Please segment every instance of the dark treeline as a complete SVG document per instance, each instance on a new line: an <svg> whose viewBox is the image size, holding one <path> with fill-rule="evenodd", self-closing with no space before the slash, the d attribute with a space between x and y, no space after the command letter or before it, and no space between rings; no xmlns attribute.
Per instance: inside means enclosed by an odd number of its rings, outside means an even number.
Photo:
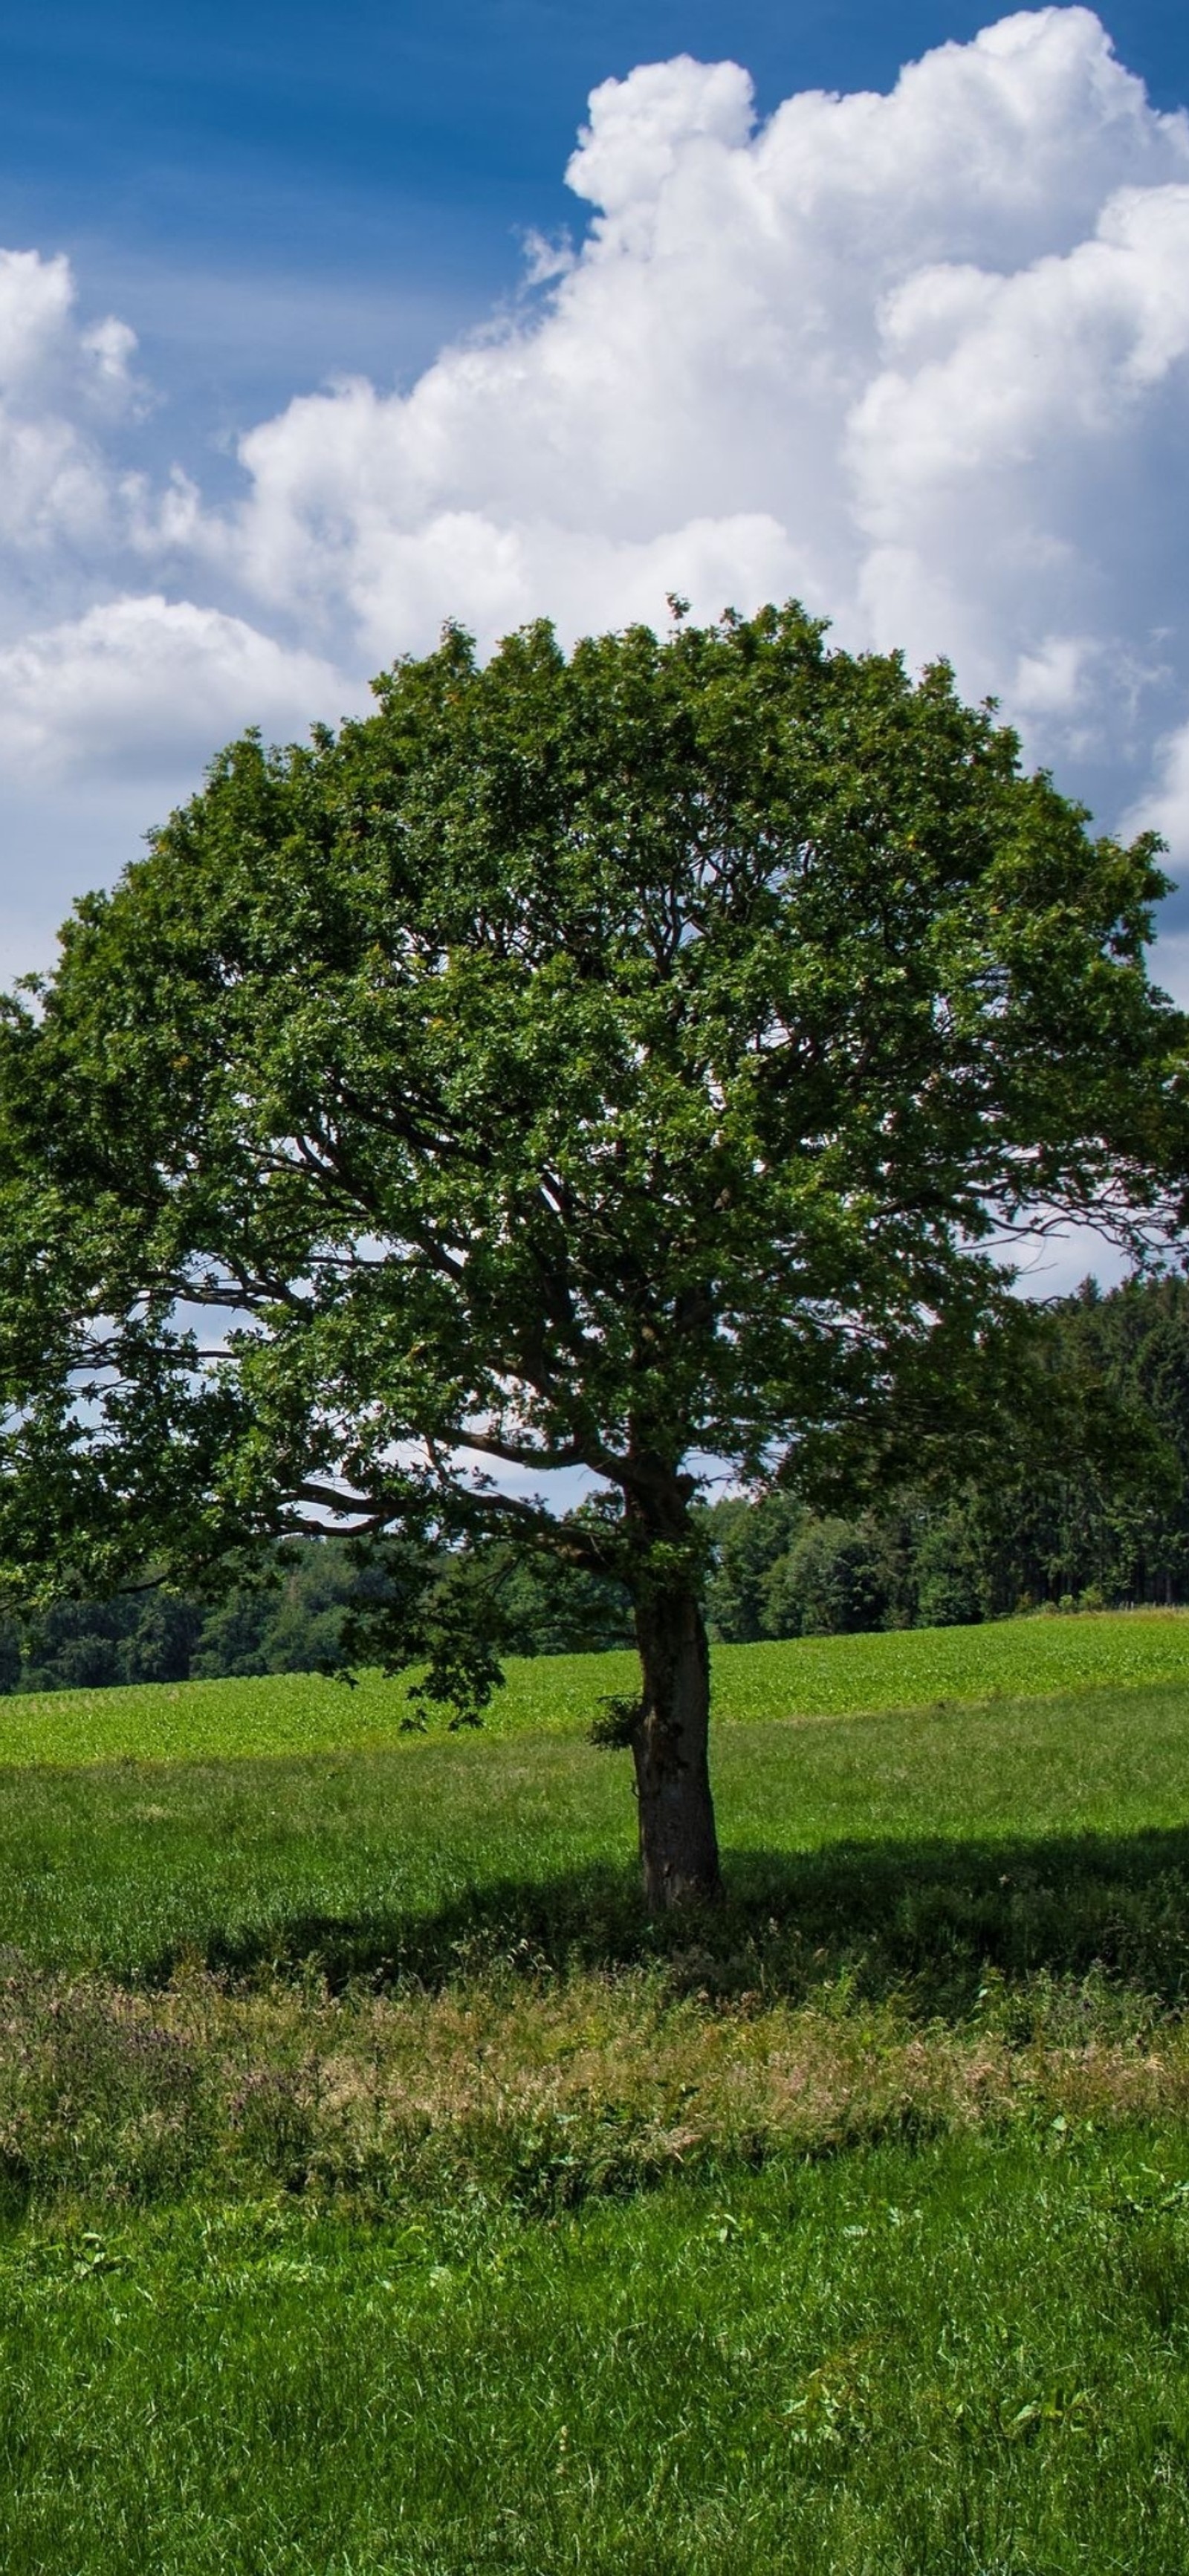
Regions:
<svg viewBox="0 0 1189 2576"><path fill-rule="evenodd" d="M906 1490L853 1518L821 1517L791 1494L775 1493L758 1503L722 1502L713 1511L716 1559L709 1600L717 1636L737 1641L906 1626L963 1624L1034 1609L1169 1604L1189 1601L1189 1283L1171 1277L1100 1294L1092 1283L1053 1308L1048 1356L1053 1410L1046 1440L1032 1444L1013 1427L998 1450L991 1441L981 1473L942 1493Z"/></svg>
<svg viewBox="0 0 1189 2576"><path fill-rule="evenodd" d="M760 1501L720 1500L706 1512L713 1559L708 1602L713 1635L739 1642L905 1626L964 1624L1032 1609L1189 1602L1189 1283L1168 1278L1100 1294L1091 1283L1052 1309L1050 1358L1055 1413L1068 1430L1059 1464L1016 1437L990 1447L980 1474L944 1492L904 1490L851 1518L822 1516L792 1492L775 1491ZM268 1582L242 1587L212 1606L153 1589L103 1602L63 1602L30 1631L0 1625L0 1691L44 1690L333 1668L340 1656L344 1621L387 1580L382 1563L360 1570L344 1541L312 1537L279 1547ZM510 1653L543 1654L629 1645L632 1638L629 1604L616 1585L549 1559L538 1568L509 1565L500 1582L502 1644Z"/></svg>
<svg viewBox="0 0 1189 2576"><path fill-rule="evenodd" d="M0 1624L0 1693L334 1669L341 1663L345 1622L370 1598L383 1597L387 1582L383 1558L361 1571L347 1543L332 1536L284 1541L265 1579L233 1591L213 1605L150 1587L105 1601L63 1601L26 1631L11 1622ZM508 1653L532 1654L601 1649L633 1642L627 1603L619 1588L551 1560L536 1568L508 1565L499 1580L501 1644Z"/></svg>

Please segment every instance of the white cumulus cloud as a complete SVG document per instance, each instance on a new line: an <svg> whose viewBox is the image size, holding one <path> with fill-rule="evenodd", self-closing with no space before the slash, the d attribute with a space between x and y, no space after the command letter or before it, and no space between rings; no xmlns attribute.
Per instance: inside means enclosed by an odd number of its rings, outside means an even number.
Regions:
<svg viewBox="0 0 1189 2576"><path fill-rule="evenodd" d="M57 780L79 771L102 775L134 763L145 778L168 774L187 758L198 766L225 737L254 723L271 736L300 731L318 705L336 707L342 686L333 668L316 656L286 647L237 618L211 608L144 595L116 599L0 651L0 761L28 778L31 768Z"/></svg>
<svg viewBox="0 0 1189 2576"><path fill-rule="evenodd" d="M567 176L593 214L587 238L532 311L445 350L407 394L355 379L301 397L244 436L245 501L229 514L195 514L195 551L266 615L301 619L337 659L376 662L429 643L446 615L466 618L485 644L528 615L551 612L564 630L662 613L666 590L683 590L701 613L798 589L853 642L903 643L915 660L948 651L968 689L1000 693L1035 756L1080 763L1115 811L1135 795L1157 739L1189 696L1189 643L1180 620L1189 556L1189 119L1155 112L1090 9L1053 7L1015 14L906 68L890 95L798 94L759 124L744 70L678 58L597 88Z"/></svg>
<svg viewBox="0 0 1189 2576"><path fill-rule="evenodd" d="M137 340L129 327L112 316L83 328L76 317L76 286L69 262L62 256L44 258L35 250L0 250L0 548L24 557L47 554L63 544L102 549L111 543L114 478L101 441L105 425L137 398L131 368Z"/></svg>

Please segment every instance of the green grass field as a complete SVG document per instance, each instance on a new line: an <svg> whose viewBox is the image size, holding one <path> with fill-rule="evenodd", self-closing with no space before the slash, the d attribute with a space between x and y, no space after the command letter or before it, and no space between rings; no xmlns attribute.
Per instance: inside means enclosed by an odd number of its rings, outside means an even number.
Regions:
<svg viewBox="0 0 1189 2576"><path fill-rule="evenodd" d="M635 1896L629 1763L583 1740L600 1693L623 1686L616 1657L519 1666L484 1734L401 1738L399 1686L282 1680L7 1701L0 1785L0 2565L17 2576L636 2576L1107 2576L1169 2576L1189 2555L1189 1619L1071 1619L719 1652L715 1770L730 1898L711 1916L649 1925Z"/></svg>
<svg viewBox="0 0 1189 2576"><path fill-rule="evenodd" d="M831 1717L881 1711L1177 1681L1189 1686L1189 1614L1173 1611L1020 1619L978 1627L910 1631L715 1648L713 1660L714 1714L723 1723L790 1717ZM163 1761L318 1753L409 1742L401 1726L410 1714L407 1682L364 1673L354 1685L316 1675L297 1675L22 1695L0 1700L0 1763L91 1763L130 1757ZM585 1734L606 1696L631 1692L637 1675L634 1656L623 1653L512 1659L483 1725L486 1735Z"/></svg>

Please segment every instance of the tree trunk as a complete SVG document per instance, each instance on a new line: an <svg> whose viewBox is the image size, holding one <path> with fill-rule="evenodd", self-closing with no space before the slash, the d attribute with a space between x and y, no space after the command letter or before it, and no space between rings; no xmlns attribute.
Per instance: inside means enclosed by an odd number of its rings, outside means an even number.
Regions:
<svg viewBox="0 0 1189 2576"><path fill-rule="evenodd" d="M642 1708L633 1739L644 1893L651 1909L660 1911L685 1902L714 1900L721 1892L720 1867L708 1765L709 1655L704 1619L696 1594L682 1590L671 1593L650 1591L636 1602L636 1630L643 1672Z"/></svg>

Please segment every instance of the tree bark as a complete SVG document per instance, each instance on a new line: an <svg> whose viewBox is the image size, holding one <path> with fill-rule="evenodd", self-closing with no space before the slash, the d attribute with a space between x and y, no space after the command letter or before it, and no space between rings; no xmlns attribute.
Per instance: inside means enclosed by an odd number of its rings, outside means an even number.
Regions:
<svg viewBox="0 0 1189 2576"><path fill-rule="evenodd" d="M651 1592L636 1601L635 1621L643 1674L642 1708L632 1739L638 1801L640 1850L645 1897L652 1910L663 1911L681 1903L712 1901L721 1894L721 1875L708 1763L709 1651L701 1605L695 1593L684 1590Z"/></svg>

